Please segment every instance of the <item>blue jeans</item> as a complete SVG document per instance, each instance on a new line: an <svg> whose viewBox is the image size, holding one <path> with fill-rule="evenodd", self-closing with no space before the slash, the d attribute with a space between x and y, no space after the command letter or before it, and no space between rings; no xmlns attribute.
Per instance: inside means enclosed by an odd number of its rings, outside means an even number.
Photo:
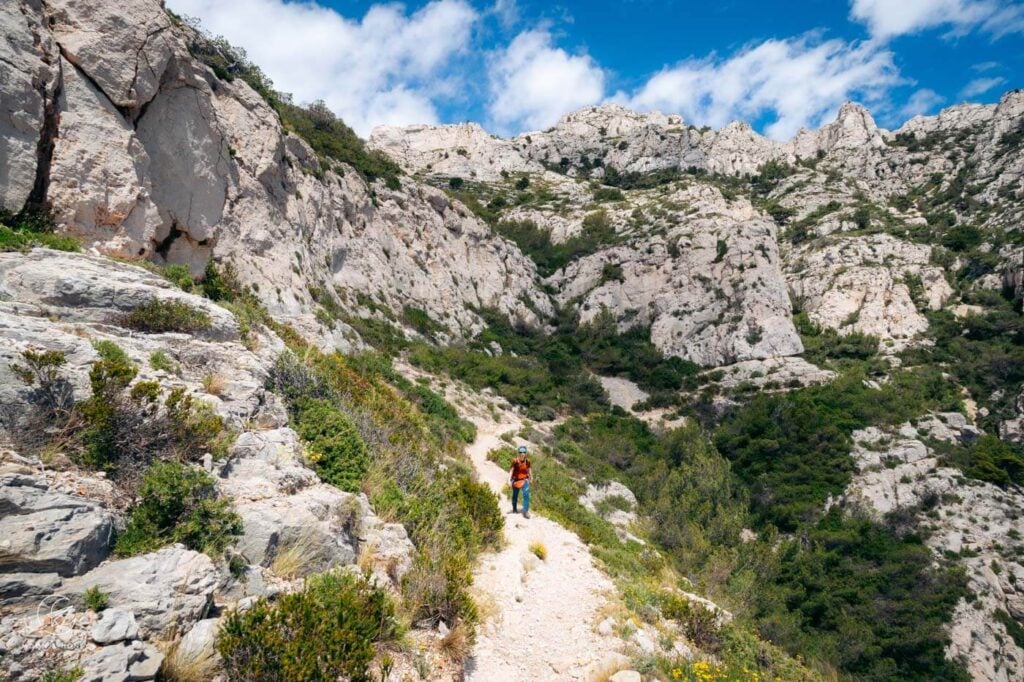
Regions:
<svg viewBox="0 0 1024 682"><path fill-rule="evenodd" d="M513 486L512 489L512 503L513 511L516 511L517 507L517 503L520 492L522 492L523 498L523 506L522 510L525 514L529 511L530 497L530 481L525 481L521 489Z"/></svg>

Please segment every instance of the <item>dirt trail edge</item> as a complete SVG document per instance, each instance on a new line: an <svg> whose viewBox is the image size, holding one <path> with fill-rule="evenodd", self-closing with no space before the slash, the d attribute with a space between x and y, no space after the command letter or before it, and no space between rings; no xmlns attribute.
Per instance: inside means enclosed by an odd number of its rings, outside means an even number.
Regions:
<svg viewBox="0 0 1024 682"><path fill-rule="evenodd" d="M521 426L515 422L496 423L479 419L477 440L466 448L479 477L495 491L506 520L505 532L506 545L501 551L483 556L475 572L474 591L481 606L482 621L475 645L466 666L466 679L472 682L495 682L507 680L593 680L627 662L619 652L624 644L611 633L603 636L594 629L615 592L612 582L595 566L588 549L576 535L555 522L534 513L530 520L510 513L509 495L501 495L508 475L486 457L488 452L503 445L499 435ZM547 549L546 561L538 559L528 548L537 541ZM534 510L543 506L543 481L538 481Z"/></svg>

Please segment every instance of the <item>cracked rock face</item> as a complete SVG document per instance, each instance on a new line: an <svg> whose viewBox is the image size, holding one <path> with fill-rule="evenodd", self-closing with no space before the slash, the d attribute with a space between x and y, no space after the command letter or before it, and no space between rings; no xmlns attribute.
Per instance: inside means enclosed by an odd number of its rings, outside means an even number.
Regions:
<svg viewBox="0 0 1024 682"><path fill-rule="evenodd" d="M55 63L47 57L52 53L39 13L33 3L25 4L6 2L0 8L0 33L4 38L0 43L0 209L16 212L24 205L35 186L41 137L46 124L47 106L51 107L56 73ZM37 49L35 43L44 40L42 49Z"/></svg>
<svg viewBox="0 0 1024 682"><path fill-rule="evenodd" d="M90 0L46 0L46 9L54 37L64 57L83 70L96 85L105 92L115 106L135 110L150 101L157 93L163 73L175 50L180 49L171 30L171 20L160 5L150 0L119 0L115 2L97 2Z"/></svg>

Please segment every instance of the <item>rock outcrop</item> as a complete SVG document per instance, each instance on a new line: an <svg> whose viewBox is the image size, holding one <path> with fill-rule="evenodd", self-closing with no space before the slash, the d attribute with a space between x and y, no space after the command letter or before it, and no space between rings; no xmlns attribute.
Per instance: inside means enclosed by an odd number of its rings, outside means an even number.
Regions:
<svg viewBox="0 0 1024 682"><path fill-rule="evenodd" d="M114 529L112 514L90 500L51 490L45 482L31 475L10 473L0 475L0 516L3 520L4 533L0 543L0 572L46 574L55 574L65 577L79 575L100 563L107 556ZM24 581L25 588L8 587L16 592L10 596L29 596L39 591L32 589L34 581Z"/></svg>
<svg viewBox="0 0 1024 682"><path fill-rule="evenodd" d="M58 228L113 256L186 264L199 276L211 257L234 262L244 281L265 292L269 311L331 346L356 344L356 335L340 321L316 320L317 305L366 312L354 300L364 295L393 310L423 309L455 338L480 331L481 323L472 310L487 306L536 325L551 306L534 282L532 263L491 233L474 215L436 191L407 180L390 190L382 182L367 183L350 166L323 163L307 144L284 131L273 109L242 80L224 81L190 54L191 29L173 20L155 0L85 2L81 0L21 1L5 5L2 69L11 70L2 87L5 112L0 112L0 152L7 178L0 178L2 207L13 213L23 209L33 191L35 203L51 207Z"/></svg>
<svg viewBox="0 0 1024 682"><path fill-rule="evenodd" d="M930 264L931 248L925 245L908 243L886 235L840 238L831 244L821 244L796 250L788 259L787 275L793 295L812 322L841 333L857 332L877 337L890 348L907 343L928 330L928 322L920 310L940 310L953 293L942 269ZM914 301L912 286L920 301Z"/></svg>
<svg viewBox="0 0 1024 682"><path fill-rule="evenodd" d="M1004 490L992 484L964 478L959 470L944 465L925 440L968 443L979 437L978 429L958 412L930 415L915 425L905 424L891 434L872 428L854 432L854 457L859 470L845 492L847 500L878 515L899 513L913 517L927 532L927 544L947 556L958 556L968 575L968 586L975 600L972 604L962 600L954 612L950 629L952 642L948 650L949 656L963 661L972 679L1007 681L1024 676L1024 652L1008 633L996 613L1003 612L1018 620L1024 616L1024 594L1018 586L1024 578L1024 569L1016 558L1023 547L1024 523L1018 512L1023 497L1019 488Z"/></svg>

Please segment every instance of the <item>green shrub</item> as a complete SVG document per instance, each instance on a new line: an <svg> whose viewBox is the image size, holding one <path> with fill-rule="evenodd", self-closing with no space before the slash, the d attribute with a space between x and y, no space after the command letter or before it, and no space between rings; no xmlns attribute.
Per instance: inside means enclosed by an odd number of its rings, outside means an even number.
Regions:
<svg viewBox="0 0 1024 682"><path fill-rule="evenodd" d="M188 266L179 264L171 264L163 267L162 272L163 276L186 292L193 292L195 288L195 282Z"/></svg>
<svg viewBox="0 0 1024 682"><path fill-rule="evenodd" d="M108 607L109 603L109 595L101 590L98 586L93 586L86 590L83 596L85 608L98 613Z"/></svg>
<svg viewBox="0 0 1024 682"><path fill-rule="evenodd" d="M1024 455L1019 446L1005 442L994 436L985 434L966 447L939 447L947 450L943 457L943 461L962 470L964 474L972 478L992 483L1004 488L1013 484L1018 485L1024 484Z"/></svg>
<svg viewBox="0 0 1024 682"><path fill-rule="evenodd" d="M307 400L297 404L297 431L306 443L307 457L323 480L345 491L358 492L369 465L369 451L355 426L345 414L325 400Z"/></svg>
<svg viewBox="0 0 1024 682"><path fill-rule="evenodd" d="M76 406L78 419L74 423L79 429L74 435L77 448L76 458L85 466L109 470L129 482L154 459L177 459L183 461L196 461L207 451L221 458L227 451L229 434L224 422L209 405L190 396L180 387L171 390L161 406L159 399L161 386L155 382L140 382L128 389L138 370L121 348L111 341L101 341L94 344L100 357L90 368L91 397Z"/></svg>
<svg viewBox="0 0 1024 682"><path fill-rule="evenodd" d="M302 107L277 99L273 103L286 129L302 137L316 152L324 162L338 162L350 165L367 181L384 180L389 189L399 189L401 171L398 165L382 152L367 148L364 141L347 125L333 114L322 100L314 102L307 107Z"/></svg>
<svg viewBox="0 0 1024 682"><path fill-rule="evenodd" d="M341 678L355 682L370 682L370 669L377 645L394 640L398 634L392 603L387 593L346 572L330 572L309 578L301 592L284 595L272 604L262 599L245 612L232 612L225 619L217 638L217 648L222 657L227 678L234 682L290 682L297 679L315 682L333 682Z"/></svg>
<svg viewBox="0 0 1024 682"><path fill-rule="evenodd" d="M24 365L12 364L10 368L23 383L35 389L34 404L41 406L49 412L58 411L70 406L73 401L70 384L61 376L61 368L67 363L66 354L62 351L47 350L39 351L30 348L21 353Z"/></svg>
<svg viewBox="0 0 1024 682"><path fill-rule="evenodd" d="M618 263L606 262L602 268L600 284L603 284L614 281L620 282L624 281L624 275L623 268Z"/></svg>
<svg viewBox="0 0 1024 682"><path fill-rule="evenodd" d="M45 212L27 210L15 215L0 209L0 251L25 251L33 247L44 247L60 251L75 252L81 251L81 246L74 237L54 233L55 227L49 214Z"/></svg>
<svg viewBox="0 0 1024 682"><path fill-rule="evenodd" d="M212 326L210 317L206 312L196 308L183 301L163 299L153 299L136 307L121 318L121 324L131 329L150 333L177 332L191 333L208 329Z"/></svg>
<svg viewBox="0 0 1024 682"><path fill-rule="evenodd" d="M537 266L539 274L544 277L549 276L574 260L594 253L621 242L622 238L615 232L607 212L600 210L586 215L580 233L558 244L552 242L548 231L542 229L534 222L529 220L496 222L494 228L498 234L514 242Z"/></svg>
<svg viewBox="0 0 1024 682"><path fill-rule="evenodd" d="M80 457L83 464L97 468L110 468L123 452L121 435L130 432L137 425L137 421L122 428L122 420L118 418L127 415L121 408L124 404L123 393L137 374L137 369L122 349L111 341L98 341L94 346L100 357L93 364L89 373L92 395L78 407L85 425L80 435L83 450Z"/></svg>
<svg viewBox="0 0 1024 682"><path fill-rule="evenodd" d="M625 198L621 190L617 188L607 187L600 187L593 191L593 197L594 201L599 203L608 202L623 201Z"/></svg>
<svg viewBox="0 0 1024 682"><path fill-rule="evenodd" d="M486 484L474 481L466 477L461 477L454 482L449 491L450 498L460 511L460 516L474 526L470 535L478 545L478 549L495 546L500 542L504 525L504 519L494 501L494 495Z"/></svg>
<svg viewBox="0 0 1024 682"><path fill-rule="evenodd" d="M79 667L68 669L63 669L55 671L49 671L45 673L39 678L39 682L77 682L84 676L84 670Z"/></svg>
<svg viewBox="0 0 1024 682"><path fill-rule="evenodd" d="M1003 625L1014 642L1019 648L1024 648L1024 626L1004 610L1000 609L995 612L995 619Z"/></svg>
<svg viewBox="0 0 1024 682"><path fill-rule="evenodd" d="M176 374L180 371L180 367L176 364L164 350L156 350L150 356L149 361L150 365L154 370L161 371L171 374Z"/></svg>
<svg viewBox="0 0 1024 682"><path fill-rule="evenodd" d="M212 477L202 470L173 461L155 462L144 474L140 490L140 502L129 513L125 530L117 538L114 549L118 555L127 556L148 552L173 543L181 543L191 549L217 557L242 531L241 519L232 509L229 499L216 499L215 483Z"/></svg>
<svg viewBox="0 0 1024 682"><path fill-rule="evenodd" d="M816 365L828 367L833 366L839 368L856 365L858 362L867 361L877 357L880 343L877 337L857 332L841 334L830 328L823 328L811 321L805 312L801 312L794 316L793 320L804 347L803 357Z"/></svg>
<svg viewBox="0 0 1024 682"><path fill-rule="evenodd" d="M431 336L437 333L445 330L444 325L432 319L425 310L409 306L404 306L402 314L402 321L409 326L424 336Z"/></svg>

